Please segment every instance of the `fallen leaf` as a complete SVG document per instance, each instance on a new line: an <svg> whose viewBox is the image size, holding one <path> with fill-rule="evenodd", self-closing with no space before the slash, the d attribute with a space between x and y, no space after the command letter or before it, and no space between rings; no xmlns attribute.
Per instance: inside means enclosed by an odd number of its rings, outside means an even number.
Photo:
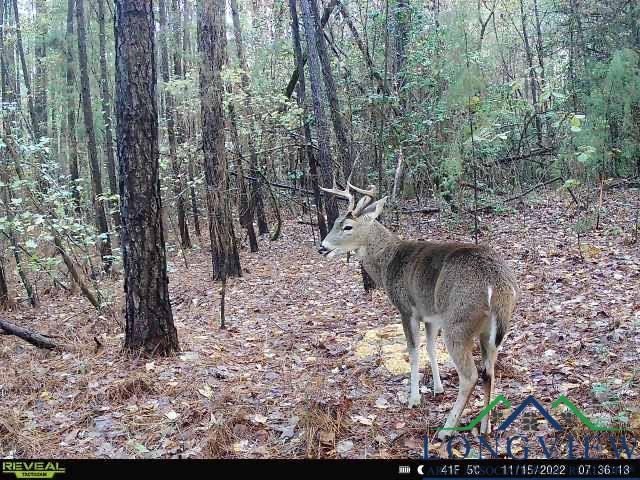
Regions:
<svg viewBox="0 0 640 480"><path fill-rule="evenodd" d="M176 412L172 410L166 413L165 414L165 415L169 420L174 421L178 418L179 414Z"/></svg>
<svg viewBox="0 0 640 480"><path fill-rule="evenodd" d="M342 440L337 444L336 449L337 453L342 454L344 454L348 452L353 449L354 443L350 440Z"/></svg>
<svg viewBox="0 0 640 480"><path fill-rule="evenodd" d="M381 409L385 409L389 407L388 401L383 397L378 397L378 398L375 403L375 407Z"/></svg>
<svg viewBox="0 0 640 480"><path fill-rule="evenodd" d="M204 384L203 387L204 388L198 389L198 392L205 397L209 399L211 398L213 394L213 390L211 388L208 384Z"/></svg>
<svg viewBox="0 0 640 480"><path fill-rule="evenodd" d="M328 445L333 445L335 442L335 432L331 431L320 431L319 434L319 439L321 443Z"/></svg>

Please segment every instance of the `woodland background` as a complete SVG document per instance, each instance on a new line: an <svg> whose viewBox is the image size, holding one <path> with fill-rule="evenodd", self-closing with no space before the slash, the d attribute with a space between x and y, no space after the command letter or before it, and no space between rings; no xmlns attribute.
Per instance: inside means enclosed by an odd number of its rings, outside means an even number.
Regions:
<svg viewBox="0 0 640 480"><path fill-rule="evenodd" d="M600 405L593 415L637 430L640 328L638 235L640 203L640 5L633 0L327 1L303 0L157 1L146 13L155 35L149 50L118 50L119 58L155 60L156 114L139 131L159 131L144 170L119 160L134 150L117 135L130 103L121 88L113 17L126 2L105 0L0 0L1 119L0 167L0 332L19 334L46 349L36 349L14 336L0 336L0 453L4 456L398 456L419 454L425 428L437 428L453 398L457 378L451 365L444 367L445 397L425 394L422 408L411 412L403 405L407 364L393 309L353 262L326 263L313 250L337 216L339 204L318 189L337 183L373 184L390 199L383 222L406 238L475 240L493 245L514 265L524 292L499 368L498 389L514 401L530 392L550 402L563 392L584 406ZM122 261L123 225L159 225L162 241L149 243L145 258L160 258L157 279L169 278L169 294L156 300L178 333L152 345L130 328L136 317L123 293L123 277L136 278L135 266ZM122 202L129 177L158 188L161 220ZM123 339L128 351L176 355L154 359L122 354Z"/></svg>

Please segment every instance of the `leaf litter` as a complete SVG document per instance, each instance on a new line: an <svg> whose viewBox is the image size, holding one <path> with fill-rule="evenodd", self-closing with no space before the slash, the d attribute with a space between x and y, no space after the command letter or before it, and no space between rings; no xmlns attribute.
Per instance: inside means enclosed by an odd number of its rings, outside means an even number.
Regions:
<svg viewBox="0 0 640 480"><path fill-rule="evenodd" d="M457 375L439 338L438 350L445 393L434 397L426 352L422 349L422 406L411 410L406 407L408 359L397 312L379 289L368 295L362 290L359 265L353 260L328 261L316 254L308 228L290 218L278 243L262 239L259 254L241 253L244 277L228 281L226 296L226 330L219 329L219 287L211 282L205 239L200 250L187 251L188 268L174 256L169 286L182 352L171 358L130 358L122 356L121 318L99 317L82 297L59 293L43 297L40 309L5 312L7 320L57 337L72 347L63 353L38 350L13 337L0 335L0 457L244 458L291 457L333 458L389 458L421 455L422 435L441 426L456 397ZM640 429L640 245L631 241L633 214L640 206L637 191L608 193L602 229L582 235L579 247L573 230L576 212L556 191L532 196L514 212L481 215L481 241L494 246L515 267L523 294L498 360L496 394L503 394L516 404L531 393L544 404L565 393L581 408L594 407L594 416L624 414L631 429ZM405 238L470 241L468 223L446 214L435 216L402 216L400 234ZM478 386L463 416L464 423L474 417L483 406ZM116 305L122 307L121 280L109 280ZM95 352L93 338L98 337L103 347Z"/></svg>

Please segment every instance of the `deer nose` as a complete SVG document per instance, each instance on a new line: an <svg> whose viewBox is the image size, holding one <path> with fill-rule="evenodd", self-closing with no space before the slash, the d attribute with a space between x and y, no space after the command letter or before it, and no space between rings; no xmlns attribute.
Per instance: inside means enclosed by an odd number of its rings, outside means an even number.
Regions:
<svg viewBox="0 0 640 480"><path fill-rule="evenodd" d="M322 255L324 255L328 250L324 247L321 246L318 250L318 253Z"/></svg>

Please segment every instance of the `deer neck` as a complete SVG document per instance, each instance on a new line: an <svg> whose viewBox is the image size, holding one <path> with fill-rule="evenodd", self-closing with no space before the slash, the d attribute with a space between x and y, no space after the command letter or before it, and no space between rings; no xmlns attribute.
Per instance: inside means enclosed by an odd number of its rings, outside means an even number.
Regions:
<svg viewBox="0 0 640 480"><path fill-rule="evenodd" d="M363 266L367 272L373 279L376 284L381 286L383 277L382 273L386 270L387 264L392 256L388 254L389 250L393 249L400 241L399 237L375 220L370 226L371 230L368 236L368 240L366 246L357 250L356 255L361 259Z"/></svg>

